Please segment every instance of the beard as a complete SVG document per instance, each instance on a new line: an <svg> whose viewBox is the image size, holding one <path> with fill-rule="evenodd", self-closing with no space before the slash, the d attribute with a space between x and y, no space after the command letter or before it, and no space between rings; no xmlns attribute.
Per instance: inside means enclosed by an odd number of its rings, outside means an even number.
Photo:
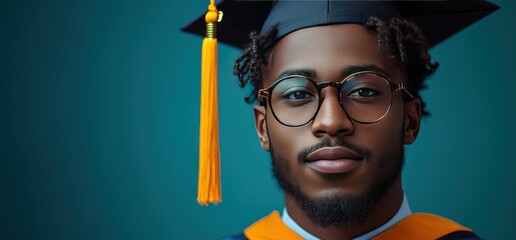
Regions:
<svg viewBox="0 0 516 240"><path fill-rule="evenodd" d="M404 163L404 150L403 143L401 140L400 147L396 149L389 155L379 161L394 161L395 165L385 178L372 183L370 187L362 194L358 195L344 194L327 195L322 197L311 197L302 190L300 184L294 181L290 175L290 165L288 160L279 155L274 151L272 142L270 142L270 151L272 162L272 172L280 187L286 193L292 196L296 203L303 211L313 224L323 227L334 226L348 226L361 224L365 222L370 214L376 209L379 200L394 183L401 173ZM371 155L368 151L342 140L332 141L325 139L325 140L313 146L306 148L298 154L298 163L302 164L306 161L306 156L311 152L323 147L327 147L342 146L350 149L364 156Z"/></svg>

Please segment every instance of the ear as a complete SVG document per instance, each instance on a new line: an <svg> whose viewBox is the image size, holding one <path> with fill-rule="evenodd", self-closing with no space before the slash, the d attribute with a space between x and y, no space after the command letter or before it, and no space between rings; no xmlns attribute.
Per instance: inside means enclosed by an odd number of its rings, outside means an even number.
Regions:
<svg viewBox="0 0 516 240"><path fill-rule="evenodd" d="M255 127L262 147L265 151L269 151L270 147L269 144L270 144L267 130L266 115L266 110L265 106L256 105L255 104L254 109Z"/></svg>
<svg viewBox="0 0 516 240"><path fill-rule="evenodd" d="M405 115L404 138L404 144L411 144L415 141L417 136L419 132L421 116L421 102L419 98L415 98L405 103Z"/></svg>

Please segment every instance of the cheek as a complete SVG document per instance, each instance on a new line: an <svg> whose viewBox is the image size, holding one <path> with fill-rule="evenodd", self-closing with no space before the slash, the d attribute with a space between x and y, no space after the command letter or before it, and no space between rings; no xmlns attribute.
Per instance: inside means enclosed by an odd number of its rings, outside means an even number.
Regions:
<svg viewBox="0 0 516 240"><path fill-rule="evenodd" d="M308 146L308 140L314 136L310 136L310 132L309 125L298 127L287 127L279 123L275 119L272 115L268 115L267 120L268 130L270 143L275 153L286 159L290 162L297 161L297 155L304 147Z"/></svg>
<svg viewBox="0 0 516 240"><path fill-rule="evenodd" d="M365 125L356 124L356 135L359 136L361 144L371 150L372 158L377 159L381 159L385 156L390 156L394 153L398 152L402 145L403 141L403 123L404 117L403 109L394 107L388 115L383 119L376 123Z"/></svg>

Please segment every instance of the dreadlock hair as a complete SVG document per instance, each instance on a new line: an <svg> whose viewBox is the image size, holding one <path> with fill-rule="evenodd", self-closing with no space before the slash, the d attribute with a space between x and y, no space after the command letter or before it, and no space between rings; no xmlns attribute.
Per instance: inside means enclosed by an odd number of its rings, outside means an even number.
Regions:
<svg viewBox="0 0 516 240"><path fill-rule="evenodd" d="M376 31L378 38L378 47L381 54L389 61L400 67L407 79L407 87L409 92L416 98L420 99L419 90L426 88L425 80L436 71L439 65L437 62L431 62L431 57L428 51L428 46L420 29L413 21L406 19L394 18L388 22L375 17L370 17L364 25L366 29ZM263 73L267 64L267 58L275 42L276 28L272 28L267 32L260 36L256 31L250 34L251 41L240 57L235 62L234 69L234 73L238 78L239 84L243 89L249 82L252 86L251 91L245 99L246 102L251 103L255 102L257 97L257 91L263 87ZM428 116L429 112L425 109L426 103L421 99L422 110L422 116Z"/></svg>

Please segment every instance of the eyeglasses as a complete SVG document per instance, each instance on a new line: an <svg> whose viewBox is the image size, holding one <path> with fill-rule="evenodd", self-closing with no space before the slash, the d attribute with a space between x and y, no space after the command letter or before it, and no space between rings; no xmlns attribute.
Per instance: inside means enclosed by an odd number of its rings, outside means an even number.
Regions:
<svg viewBox="0 0 516 240"><path fill-rule="evenodd" d="M342 108L349 118L357 122L366 124L378 122L388 114L392 106L392 102L394 93L399 90L403 90L410 99L414 96L410 94L403 83L394 83L384 75L380 73L372 71L361 71L350 75L340 82L327 82L317 83L313 80L305 76L299 75L291 75L283 77L277 80L270 86L264 89L259 90L258 97L262 105L268 103L275 118L282 124L286 126L293 127L302 126L313 120L317 114L324 98L322 97L321 90L327 86L335 87L338 91L339 102Z"/></svg>

